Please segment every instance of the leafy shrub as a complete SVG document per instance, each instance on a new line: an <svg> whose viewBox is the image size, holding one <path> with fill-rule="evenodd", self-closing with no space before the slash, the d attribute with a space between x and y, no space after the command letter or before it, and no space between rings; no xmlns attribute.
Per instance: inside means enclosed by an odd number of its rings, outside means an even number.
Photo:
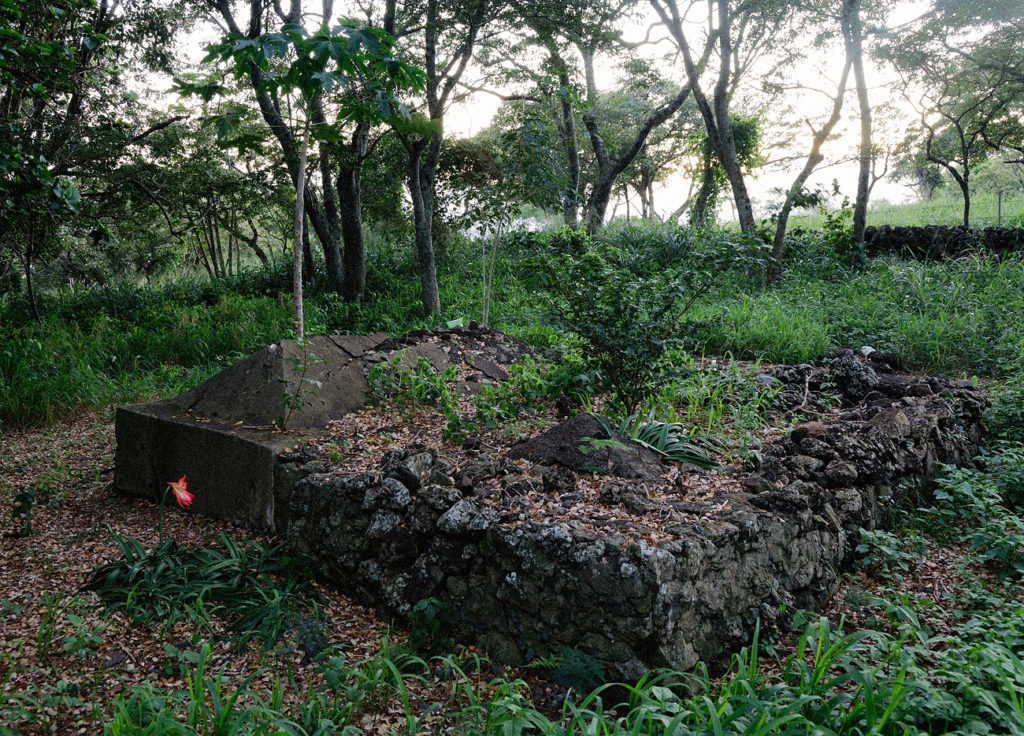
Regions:
<svg viewBox="0 0 1024 736"><path fill-rule="evenodd" d="M543 402L569 393L580 392L579 376L571 371L567 364L555 366L540 362L528 355L523 355L509 367L509 376L505 381L493 383L487 381L474 399L477 420L484 426L491 428L518 419L521 413L538 413L543 407Z"/></svg>
<svg viewBox="0 0 1024 736"><path fill-rule="evenodd" d="M392 359L373 366L367 376L373 399L379 402L389 398L395 401L399 409L404 411L409 405L424 404L438 407L446 419L445 438L462 438L472 427L460 414L454 390L448 385L456 379L456 370L453 365L440 375L426 358L420 357L411 369L405 366L403 353L399 352Z"/></svg>
<svg viewBox="0 0 1024 736"><path fill-rule="evenodd" d="M682 317L689 305L681 303L686 294L681 280L672 272L661 272L645 276L639 276L619 266L607 251L596 249L577 258L568 260L558 274L554 287L558 297L555 316L558 323L579 335L586 345L585 356L604 378L603 388L609 391L628 415L649 396L657 390L663 379L661 360L667 351L678 343Z"/></svg>
<svg viewBox="0 0 1024 736"><path fill-rule="evenodd" d="M443 602L435 598L427 598L419 601L414 605L408 616L409 634L410 643L417 652L429 655L444 651L450 651L454 643L445 630L444 623L445 606Z"/></svg>
<svg viewBox="0 0 1024 736"><path fill-rule="evenodd" d="M1014 375L1012 379L995 388L992 393L993 405L986 413L985 422L991 434L1004 440L1015 442L1024 442L1024 377Z"/></svg>
<svg viewBox="0 0 1024 736"><path fill-rule="evenodd" d="M862 555L861 565L882 579L892 580L910 571L911 567L920 556L923 549L922 539L917 535L905 532L901 536L883 529L873 530L861 529L860 542L856 548L857 554Z"/></svg>
<svg viewBox="0 0 1024 736"><path fill-rule="evenodd" d="M968 521L972 525L962 533L963 540L970 543L981 561L994 563L1002 574L1024 577L1024 519L1006 506L1008 495L1011 502L1016 503L1019 497L1022 474L1022 450L1017 446L1011 453L997 454L989 460L986 472L971 468L945 468L944 476L938 479L935 494L939 514L948 518ZM1013 472L1007 474L1005 480L1000 467L1010 467Z"/></svg>

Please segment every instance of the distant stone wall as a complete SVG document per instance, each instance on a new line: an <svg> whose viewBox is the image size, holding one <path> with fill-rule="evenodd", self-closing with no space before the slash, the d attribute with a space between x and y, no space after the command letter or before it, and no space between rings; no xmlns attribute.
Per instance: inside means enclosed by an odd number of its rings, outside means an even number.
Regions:
<svg viewBox="0 0 1024 736"><path fill-rule="evenodd" d="M871 386L857 385L865 400L831 422L798 424L791 435L767 446L760 470L706 501L648 501L629 492L629 481L611 480L600 494L613 512L607 522L564 521L533 512L541 481L516 474L516 467L499 458L479 458L458 472L434 450L398 451L386 458L379 474L312 474L295 485L286 537L293 548L314 558L324 579L389 613L403 615L420 599L433 596L446 603L447 624L458 639L477 643L500 662L519 663L568 645L598 657L610 676L630 680L657 666L688 670L700 659L716 667L749 641L756 622L771 626L783 606L818 608L834 593L839 572L857 541L857 529L884 526L891 508L904 494L921 492L938 463L963 463L976 453L982 434L983 395L968 384L877 375ZM808 366L790 370L789 380L806 383Z"/></svg>
<svg viewBox="0 0 1024 736"><path fill-rule="evenodd" d="M971 228L960 226L929 226L911 227L882 225L878 227L868 227L865 232L865 243L870 256L891 255L927 260L939 260L979 251L1003 255L1024 249L1024 229L999 227Z"/></svg>

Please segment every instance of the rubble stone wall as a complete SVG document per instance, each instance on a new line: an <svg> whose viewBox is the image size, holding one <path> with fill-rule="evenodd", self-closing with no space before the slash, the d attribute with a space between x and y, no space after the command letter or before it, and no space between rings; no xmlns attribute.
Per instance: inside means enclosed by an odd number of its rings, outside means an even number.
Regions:
<svg viewBox="0 0 1024 736"><path fill-rule="evenodd" d="M982 434L983 395L968 384L885 376L855 390L869 392L863 401L828 423L808 422L766 448L764 464L737 489L705 503L675 502L656 539L570 522L532 517L528 504L509 482L498 496L476 493L472 484L458 483L446 461L432 450L396 451L377 474L315 473L298 482L292 495L287 538L293 548L316 559L323 578L390 614L404 615L419 600L432 596L445 603L449 628L457 639L478 643L496 660L517 664L567 645L600 658L609 675L630 680L657 666L688 670L700 659L716 667L749 641L757 621L770 626L780 614L780 606L818 608L834 593L838 574L858 542L858 529L885 525L891 508L906 493L920 493L939 463L964 463L976 453ZM491 475L501 474L502 462L494 461ZM808 380L797 369L792 381ZM652 503L651 515L664 513Z"/></svg>

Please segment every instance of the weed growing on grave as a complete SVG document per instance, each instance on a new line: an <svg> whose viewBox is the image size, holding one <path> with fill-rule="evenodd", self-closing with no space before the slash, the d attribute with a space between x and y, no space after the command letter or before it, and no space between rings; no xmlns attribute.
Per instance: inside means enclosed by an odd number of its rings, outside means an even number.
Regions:
<svg viewBox="0 0 1024 736"><path fill-rule="evenodd" d="M286 429L293 413L301 410L310 405L315 401L322 386L321 382L308 376L309 369L326 361L317 356L309 349L310 345L308 339L300 338L296 342L297 347L302 351L302 355L285 358L282 363L290 365L295 376L294 378L280 377L279 381L284 384L284 391L282 401L283 416L278 420L278 424L281 429Z"/></svg>
<svg viewBox="0 0 1024 736"><path fill-rule="evenodd" d="M459 411L456 395L450 384L457 379L455 366L449 367L444 373L438 373L426 358L420 357L411 369L404 368L402 353L398 353L392 359L373 366L367 376L372 399L379 403L386 399L392 399L400 410L405 411L410 405L423 404L438 407L446 421L444 435L446 439L461 440L472 428L472 423L464 418Z"/></svg>

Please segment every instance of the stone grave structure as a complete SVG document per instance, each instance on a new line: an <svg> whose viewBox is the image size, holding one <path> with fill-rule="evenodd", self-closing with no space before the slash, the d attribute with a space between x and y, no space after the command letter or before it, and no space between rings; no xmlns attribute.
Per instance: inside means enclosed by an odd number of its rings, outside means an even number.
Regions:
<svg viewBox="0 0 1024 736"><path fill-rule="evenodd" d="M303 410L290 433L270 431L285 387L295 380L296 348L288 343L265 349L175 399L120 409L117 418L116 486L152 498L181 473L215 492L196 495L195 510L286 538L291 548L314 559L320 577L388 615L403 615L428 596L444 603L445 624L456 639L477 643L496 660L514 664L570 646L598 658L609 677L634 680L653 667L687 670L701 660L715 668L749 641L757 622L770 627L785 609L821 607L835 591L839 572L850 560L860 529L885 526L892 506L905 497L926 493L928 480L940 463L963 464L975 454L983 437L984 395L969 383L899 374L890 355L843 353L827 367L775 366L757 379L775 383L793 415L822 413L815 406L837 401L840 407L768 443L756 471L667 468L637 445L613 436L586 414L574 417L502 455L429 447L394 447L367 472L339 472L301 449L322 423L363 406L368 366L385 359L413 362L422 356L440 370L459 362L471 370L465 391L486 378L498 381L525 346L496 332L477 328L417 332L393 341L381 335L316 337L309 349L324 361L308 367L306 376L322 382L316 403ZM615 452L595 457L572 445L587 436Z"/></svg>

